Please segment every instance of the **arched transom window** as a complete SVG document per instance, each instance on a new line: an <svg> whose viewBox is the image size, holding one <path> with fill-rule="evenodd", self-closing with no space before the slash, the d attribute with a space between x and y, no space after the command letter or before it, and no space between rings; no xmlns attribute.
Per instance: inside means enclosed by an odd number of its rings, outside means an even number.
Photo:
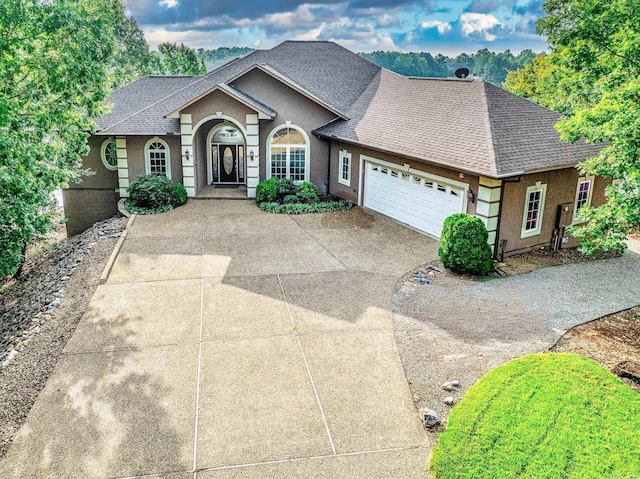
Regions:
<svg viewBox="0 0 640 479"><path fill-rule="evenodd" d="M154 138L148 142L145 149L146 165L147 174L153 174L164 175L171 179L170 157L168 145L162 140L158 138Z"/></svg>
<svg viewBox="0 0 640 479"><path fill-rule="evenodd" d="M308 139L305 133L296 127L290 126L285 126L277 129L272 133L269 145L269 155L270 161L268 177L288 178L296 182L306 181L308 178L308 168L309 146Z"/></svg>
<svg viewBox="0 0 640 479"><path fill-rule="evenodd" d="M116 141L113 139L108 139L103 142L101 149L101 158L106 168L110 170L116 170L118 167L117 158L117 154Z"/></svg>

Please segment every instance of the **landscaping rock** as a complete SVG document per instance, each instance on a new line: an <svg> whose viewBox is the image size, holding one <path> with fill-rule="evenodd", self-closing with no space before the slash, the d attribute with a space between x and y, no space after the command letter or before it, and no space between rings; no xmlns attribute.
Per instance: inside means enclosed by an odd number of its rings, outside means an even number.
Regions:
<svg viewBox="0 0 640 479"><path fill-rule="evenodd" d="M443 389L447 391L451 391L459 387L459 382L456 380L448 382L447 382L442 385Z"/></svg>
<svg viewBox="0 0 640 479"><path fill-rule="evenodd" d="M444 398L444 403L451 406L452 405L455 403L455 399L451 396L448 396Z"/></svg>
<svg viewBox="0 0 640 479"><path fill-rule="evenodd" d="M429 408L421 408L420 412L424 426L429 429L433 428L437 426L442 422L435 411Z"/></svg>
<svg viewBox="0 0 640 479"><path fill-rule="evenodd" d="M70 272L87 257L90 249L96 245L98 241L120 236L126 223L124 219L110 219L95 224L92 228L75 237L62 240L56 247L40 264L32 265L27 263L22 277L15 280L0 302L0 368L6 367L23 347L19 342L21 337L27 337L38 332L41 325L50 320L55 310L61 306L65 293L65 286L70 280Z"/></svg>

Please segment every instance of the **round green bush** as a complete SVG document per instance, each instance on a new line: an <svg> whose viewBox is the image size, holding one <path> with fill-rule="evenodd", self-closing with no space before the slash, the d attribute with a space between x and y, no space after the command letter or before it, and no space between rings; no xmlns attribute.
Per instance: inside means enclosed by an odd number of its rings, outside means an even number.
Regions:
<svg viewBox="0 0 640 479"><path fill-rule="evenodd" d="M299 198L299 202L311 204L319 201L319 191L316 185L310 182L304 181L297 187L296 194Z"/></svg>
<svg viewBox="0 0 640 479"><path fill-rule="evenodd" d="M444 267L456 272L480 275L485 275L494 269L491 248L488 243L488 232L482 220L475 216L461 213L457 213L446 218L443 225L438 253Z"/></svg>
<svg viewBox="0 0 640 479"><path fill-rule="evenodd" d="M129 196L129 203L134 207L150 210L163 209L168 206L171 207L172 203L172 195L173 187L171 182L167 177L160 175L148 175L144 176L137 176L127 189Z"/></svg>
<svg viewBox="0 0 640 479"><path fill-rule="evenodd" d="M435 479L519 478L535 479L560 478L574 479L601 478L631 479L640 477L640 395L594 361L575 354L542 353L527 356L509 362L491 371L472 387L452 411L445 429L429 463Z"/></svg>
<svg viewBox="0 0 640 479"><path fill-rule="evenodd" d="M173 186L172 193L172 203L174 207L180 206L186 204L188 197L187 191L183 184L177 183Z"/></svg>
<svg viewBox="0 0 640 479"><path fill-rule="evenodd" d="M299 202L299 200L297 196L295 195L288 195L283 198L282 204L294 204Z"/></svg>
<svg viewBox="0 0 640 479"><path fill-rule="evenodd" d="M272 178L259 182L256 188L256 195L255 200L258 205L262 203L271 203L276 201L278 197L278 182L277 178Z"/></svg>

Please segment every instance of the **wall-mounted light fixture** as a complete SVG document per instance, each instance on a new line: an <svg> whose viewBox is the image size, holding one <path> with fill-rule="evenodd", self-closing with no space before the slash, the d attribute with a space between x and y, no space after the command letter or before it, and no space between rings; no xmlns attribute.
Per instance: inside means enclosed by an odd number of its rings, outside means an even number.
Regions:
<svg viewBox="0 0 640 479"><path fill-rule="evenodd" d="M253 160L254 158L254 151L252 150L250 150L249 155L250 159Z"/></svg>
<svg viewBox="0 0 640 479"><path fill-rule="evenodd" d="M475 196L472 190L470 188L467 192L466 196L469 202L474 203L475 203Z"/></svg>
<svg viewBox="0 0 640 479"><path fill-rule="evenodd" d="M184 155L186 160L188 161L190 157L190 152L187 148L187 150L185 150L185 154Z"/></svg>

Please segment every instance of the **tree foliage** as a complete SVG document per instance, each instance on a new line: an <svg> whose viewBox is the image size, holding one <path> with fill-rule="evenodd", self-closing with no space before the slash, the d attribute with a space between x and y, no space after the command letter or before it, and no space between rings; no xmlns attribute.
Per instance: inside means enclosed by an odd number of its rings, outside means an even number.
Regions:
<svg viewBox="0 0 640 479"><path fill-rule="evenodd" d="M536 54L530 50L525 50L515 57L509 49L501 53L492 52L487 49L483 49L474 54L463 53L455 57L450 57L440 54L434 57L428 52L414 53L388 52L380 51L369 53L360 53L361 56L378 65L406 76L432 77L437 78L452 77L456 69L463 67L469 68L472 74L479 77L492 84L499 85L503 82L510 71L514 71L531 63Z"/></svg>
<svg viewBox="0 0 640 479"><path fill-rule="evenodd" d="M90 119L103 113L103 103L108 94L111 68L117 51L116 31L126 17L118 0L3 0L0 4L0 142L0 275L13 274L22 263L24 246L37 235L45 233L50 226L50 217L45 213L51 192L70 180L79 179L81 172L81 155L88 153L87 138L95 126Z"/></svg>
<svg viewBox="0 0 640 479"><path fill-rule="evenodd" d="M640 0L546 0L544 6L547 16L539 21L538 31L546 36L553 50L549 60L554 71L556 89L541 95L556 98L551 105L568 116L557 125L563 140L575 142L583 138L587 141L605 145L599 156L588 159L579 165L582 171L616 180L607 190L607 204L596 208L582 208L581 215L587 223L571 228L571 233L581 240L584 251L591 252L613 249L624 250L627 231L640 224Z"/></svg>
<svg viewBox="0 0 640 479"><path fill-rule="evenodd" d="M162 73L168 75L201 75L206 73L205 63L203 58L199 58L195 51L184 44L162 43L158 47L161 57L161 65Z"/></svg>
<svg viewBox="0 0 640 479"><path fill-rule="evenodd" d="M133 17L124 17L123 20L115 25L115 32L117 44L115 56L111 66L110 85L110 89L115 89L141 77L147 75L157 75L162 74L162 70L161 59L157 53L151 52L142 31Z"/></svg>

